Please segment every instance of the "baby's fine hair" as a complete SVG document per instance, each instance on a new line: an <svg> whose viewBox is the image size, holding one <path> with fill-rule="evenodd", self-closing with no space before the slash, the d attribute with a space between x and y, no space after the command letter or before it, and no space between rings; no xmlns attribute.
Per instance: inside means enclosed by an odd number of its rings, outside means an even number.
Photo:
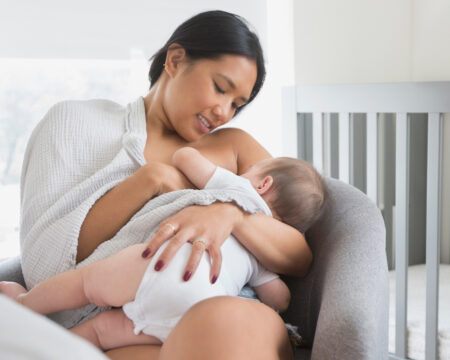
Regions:
<svg viewBox="0 0 450 360"><path fill-rule="evenodd" d="M304 233L322 216L327 202L328 194L326 186L322 177L310 164L302 160L285 157L281 157L275 159L262 170L262 177L270 175L273 179L274 196L270 201L270 207L280 216L281 221L291 226Z"/></svg>

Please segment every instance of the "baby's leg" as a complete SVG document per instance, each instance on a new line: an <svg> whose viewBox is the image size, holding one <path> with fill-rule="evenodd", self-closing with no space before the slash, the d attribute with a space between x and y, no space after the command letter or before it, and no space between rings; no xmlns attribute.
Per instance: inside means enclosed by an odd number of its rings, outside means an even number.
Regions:
<svg viewBox="0 0 450 360"><path fill-rule="evenodd" d="M161 342L155 337L148 335L142 333L138 335L134 335L134 326L132 321L126 317L122 309L116 309L112 310L106 311L87 321L69 330L82 337L103 350L107 350L128 345L151 344L161 344Z"/></svg>
<svg viewBox="0 0 450 360"><path fill-rule="evenodd" d="M83 290L89 302L101 306L110 306L119 307L134 299L139 286L151 259L143 259L141 255L147 244L137 244L128 247L109 257L85 267L83 278Z"/></svg>
<svg viewBox="0 0 450 360"><path fill-rule="evenodd" d="M141 254L146 244L138 244L126 248L111 256L82 268L61 273L46 280L36 286L27 293L18 295L17 300L27 307L41 314L46 314L69 309L74 309L92 303L101 306L120 306L134 299L136 292L150 260L141 258Z"/></svg>

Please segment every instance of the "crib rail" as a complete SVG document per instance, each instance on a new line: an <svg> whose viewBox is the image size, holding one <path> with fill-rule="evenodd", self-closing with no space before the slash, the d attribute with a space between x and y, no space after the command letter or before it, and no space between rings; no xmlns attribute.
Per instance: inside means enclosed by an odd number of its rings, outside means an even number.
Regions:
<svg viewBox="0 0 450 360"><path fill-rule="evenodd" d="M284 155L294 157L303 156L304 143L312 140L312 154L307 154L317 169L327 175L332 175L345 182L353 184L355 175L353 133L355 126L356 113L366 114L366 187L365 192L377 204L378 155L377 146L378 136L377 123L379 113L396 113L396 133L395 230L396 306L396 339L395 354L390 354L390 359L407 359L407 292L409 184L409 167L410 115L416 113L424 113L428 114L426 238L426 271L427 275L426 304L426 360L436 359L437 355L440 240L440 221L442 129L442 113L450 113L450 82L433 82L431 83L396 83L345 85L323 85L297 86L285 88L283 94L283 147ZM330 117L331 113L338 114L338 157L334 154L331 134ZM303 137L305 129L299 129L298 115L312 114L311 139ZM338 174L332 172L333 158L338 162Z"/></svg>

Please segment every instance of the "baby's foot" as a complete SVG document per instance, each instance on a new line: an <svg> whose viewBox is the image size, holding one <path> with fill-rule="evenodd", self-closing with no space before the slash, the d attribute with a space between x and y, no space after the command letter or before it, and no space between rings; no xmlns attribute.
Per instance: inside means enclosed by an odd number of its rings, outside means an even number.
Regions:
<svg viewBox="0 0 450 360"><path fill-rule="evenodd" d="M27 291L24 287L19 284L14 282L2 281L0 283L0 293L4 294L5 295L14 300L19 302L18 297L22 294L27 293Z"/></svg>

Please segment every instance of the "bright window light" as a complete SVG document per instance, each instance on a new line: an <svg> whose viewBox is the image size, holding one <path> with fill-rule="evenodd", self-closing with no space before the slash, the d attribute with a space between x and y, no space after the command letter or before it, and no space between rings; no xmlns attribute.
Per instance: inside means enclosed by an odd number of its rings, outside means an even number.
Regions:
<svg viewBox="0 0 450 360"><path fill-rule="evenodd" d="M63 100L71 99L75 100L100 98L111 100L123 105L135 100L139 96L145 95L149 84L147 78L148 65L141 50L132 49L130 60L117 60L23 59L0 58L0 207L0 260L18 255L20 250L19 243L19 234L20 192L19 185L22 162L28 139L35 126L53 104Z"/></svg>

